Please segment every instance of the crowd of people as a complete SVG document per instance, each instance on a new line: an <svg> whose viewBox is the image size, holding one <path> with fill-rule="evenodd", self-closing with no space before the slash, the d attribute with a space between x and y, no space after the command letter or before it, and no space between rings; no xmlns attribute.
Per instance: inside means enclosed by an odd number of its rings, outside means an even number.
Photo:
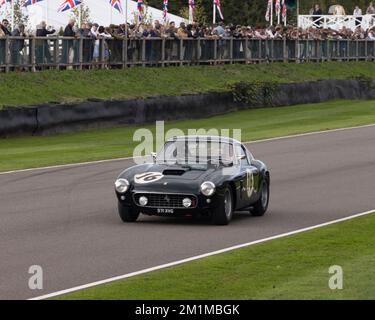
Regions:
<svg viewBox="0 0 375 320"><path fill-rule="evenodd" d="M226 38L245 39L288 39L295 40L299 39L324 40L328 39L375 40L375 27L366 30L362 28L361 23L357 24L354 30L346 27L338 29L328 28L321 26L304 29L282 24L267 27L255 26L248 26L220 23L213 25L207 25L200 23L193 23L189 24L182 22L177 26L173 21L162 23L157 19L151 23L112 25L107 27L101 26L96 23L84 22L79 27L75 19L71 19L65 28L59 31L47 26L46 22L42 21L33 33L28 33L24 25L20 24L10 31L8 19L4 19L0 22L0 65L5 62L5 41L1 41L1 39L8 36L19 37L10 41L9 49L12 64L18 64L22 56L21 52L25 46L24 37L37 37L36 44L36 62L52 62L52 58L49 47L48 36L57 35L70 38L63 41L61 58L63 63L68 63L71 55L71 51L77 51L74 55L78 57L78 49L75 39L84 38L82 52L84 62L94 62L100 60L107 59L111 55L121 56L121 45L112 45L116 42L111 40L155 38L178 39L222 39ZM319 5L315 5L311 13L313 15L312 19L318 19L322 12ZM375 8L371 2L365 13L375 16ZM154 46L152 50L146 48L146 55L152 54L159 49ZM357 6L354 11L355 15L363 14ZM186 50L189 54L189 45L186 45ZM104 52L102 48L102 43L104 43ZM133 44L133 50L137 49ZM131 45L128 50L132 50Z"/></svg>

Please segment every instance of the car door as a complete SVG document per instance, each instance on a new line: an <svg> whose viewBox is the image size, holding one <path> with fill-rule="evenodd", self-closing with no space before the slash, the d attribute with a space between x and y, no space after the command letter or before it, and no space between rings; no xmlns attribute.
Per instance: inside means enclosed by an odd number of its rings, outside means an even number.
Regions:
<svg viewBox="0 0 375 320"><path fill-rule="evenodd" d="M240 185L241 183L240 192L240 203L239 207L247 207L253 202L256 197L256 184L259 178L259 171L256 167L251 165L251 159L246 149L241 145L236 146L236 153L239 158L240 165L241 169L241 174Z"/></svg>

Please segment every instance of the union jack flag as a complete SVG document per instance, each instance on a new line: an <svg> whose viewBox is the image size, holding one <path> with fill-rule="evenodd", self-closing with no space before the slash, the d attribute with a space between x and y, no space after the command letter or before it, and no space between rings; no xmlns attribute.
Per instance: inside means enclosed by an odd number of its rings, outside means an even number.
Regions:
<svg viewBox="0 0 375 320"><path fill-rule="evenodd" d="M280 0L276 0L275 5L275 12L278 17L280 13Z"/></svg>
<svg viewBox="0 0 375 320"><path fill-rule="evenodd" d="M6 5L6 2L11 2L11 0L0 0L0 7L3 7L1 6Z"/></svg>
<svg viewBox="0 0 375 320"><path fill-rule="evenodd" d="M214 4L218 12L221 19L222 20L224 20L224 17L222 13L221 7L220 0L214 0Z"/></svg>
<svg viewBox="0 0 375 320"><path fill-rule="evenodd" d="M138 22L140 23L142 21L143 7L143 0L138 0L137 4L138 14Z"/></svg>
<svg viewBox="0 0 375 320"><path fill-rule="evenodd" d="M163 12L163 18L165 22L167 20L168 6L168 0L163 0L163 8L162 6Z"/></svg>
<svg viewBox="0 0 375 320"><path fill-rule="evenodd" d="M63 12L74 8L80 5L81 3L81 1L77 0L65 0L59 8L58 11Z"/></svg>
<svg viewBox="0 0 375 320"><path fill-rule="evenodd" d="M121 13L122 13L122 8L120 0L109 0L109 2L113 8L114 8Z"/></svg>
<svg viewBox="0 0 375 320"><path fill-rule="evenodd" d="M282 18L284 23L286 23L286 21L287 7L285 1L286 0L282 0L281 4L282 8Z"/></svg>
<svg viewBox="0 0 375 320"><path fill-rule="evenodd" d="M23 7L27 7L27 6L35 4L44 0L27 0L23 3Z"/></svg>

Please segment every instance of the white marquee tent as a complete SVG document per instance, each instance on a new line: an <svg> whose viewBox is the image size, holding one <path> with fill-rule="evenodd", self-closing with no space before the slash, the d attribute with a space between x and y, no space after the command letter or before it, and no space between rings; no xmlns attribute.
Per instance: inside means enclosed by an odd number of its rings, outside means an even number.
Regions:
<svg viewBox="0 0 375 320"><path fill-rule="evenodd" d="M127 3L127 19L129 23L134 23L134 15L137 11L137 4L135 1L127 0L122 0L121 2L123 10L123 14L120 13L109 4L109 0L84 0L85 5L90 9L90 21L95 22L101 25L107 26L111 24L117 24L124 23L125 19L125 15L126 1ZM64 27L72 16L72 11L58 12L58 9L65 0L45 0L29 6L25 10L25 12L29 17L28 27L33 29L43 20L47 21L47 24L52 26L56 29ZM163 21L163 11L149 6L144 8L148 16L153 20ZM170 21L175 21L177 25L186 19L175 15L168 14L167 19ZM9 13L11 5L7 3L7 8L3 8L1 15L5 15L4 9ZM160 2L162 6L162 0Z"/></svg>

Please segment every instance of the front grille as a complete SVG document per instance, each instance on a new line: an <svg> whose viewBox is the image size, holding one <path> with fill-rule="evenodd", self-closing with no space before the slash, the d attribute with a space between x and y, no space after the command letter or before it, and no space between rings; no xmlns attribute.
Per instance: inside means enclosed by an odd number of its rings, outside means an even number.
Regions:
<svg viewBox="0 0 375 320"><path fill-rule="evenodd" d="M139 197L143 196L147 197L148 201L147 205L143 207L158 208L179 208L186 209L195 208L197 205L197 197L193 195L177 194L169 194L147 193L136 193L132 196L136 204L139 205ZM192 204L189 208L185 208L182 203L184 198L188 198L192 200Z"/></svg>

